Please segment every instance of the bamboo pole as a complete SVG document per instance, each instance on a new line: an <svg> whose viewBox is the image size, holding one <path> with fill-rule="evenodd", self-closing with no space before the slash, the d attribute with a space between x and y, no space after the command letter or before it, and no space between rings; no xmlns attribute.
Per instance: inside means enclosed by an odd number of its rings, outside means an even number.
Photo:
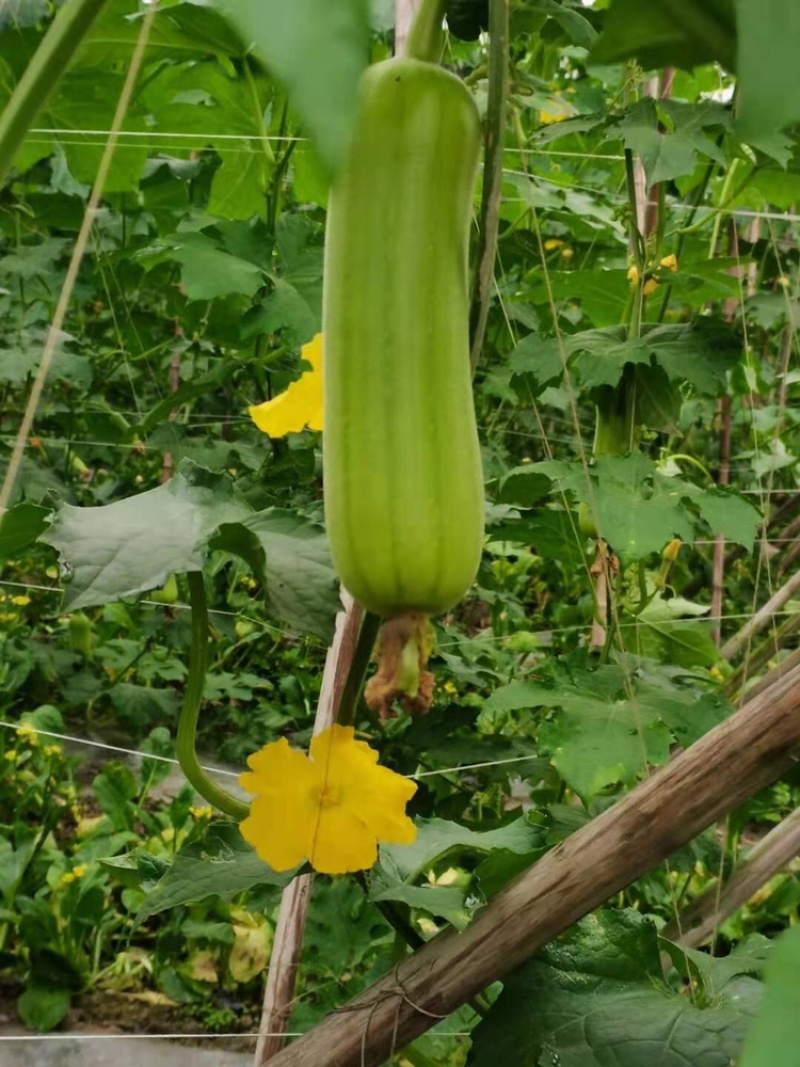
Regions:
<svg viewBox="0 0 800 1067"><path fill-rule="evenodd" d="M378 1067L394 1052L450 1014L486 986L511 971L585 915L664 860L724 814L778 778L800 758L800 670L796 668L642 783L623 799L554 848L500 892L464 932L447 931L404 960L387 975L282 1052L274 1061L274 1067Z"/></svg>
<svg viewBox="0 0 800 1067"><path fill-rule="evenodd" d="M300 959L306 920L313 884L313 874L301 874L283 890L270 961L253 1067L262 1067L281 1051L284 1045L294 997L297 970ZM342 589L343 610L337 615L335 635L327 653L313 731L315 736L334 723L358 638L363 611L346 592Z"/></svg>

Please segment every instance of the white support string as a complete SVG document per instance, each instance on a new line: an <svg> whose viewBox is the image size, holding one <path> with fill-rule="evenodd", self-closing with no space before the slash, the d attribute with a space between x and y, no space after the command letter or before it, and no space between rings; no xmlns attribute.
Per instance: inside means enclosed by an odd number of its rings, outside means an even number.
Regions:
<svg viewBox="0 0 800 1067"><path fill-rule="evenodd" d="M0 1035L0 1042L86 1041L121 1040L189 1040L224 1039L257 1039L259 1035L251 1032L239 1033L235 1032L225 1033L199 1032L197 1033L162 1033L148 1034L132 1033L102 1034L58 1033L22 1035ZM471 1037L471 1033L467 1031L449 1032L436 1030L434 1035L444 1037ZM305 1036L305 1032L289 1032L282 1036L297 1038ZM268 1033L266 1036L281 1036Z"/></svg>

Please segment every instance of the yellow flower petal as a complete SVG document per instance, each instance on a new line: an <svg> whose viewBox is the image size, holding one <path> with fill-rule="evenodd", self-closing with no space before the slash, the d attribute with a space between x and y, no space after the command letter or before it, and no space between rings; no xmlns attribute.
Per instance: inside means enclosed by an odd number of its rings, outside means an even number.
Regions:
<svg viewBox="0 0 800 1067"><path fill-rule="evenodd" d="M340 874L372 867L377 857L377 842L410 843L415 839L417 829L405 813L406 804L416 791L416 784L377 764L378 754L365 743L355 740L354 728L334 725L312 739L309 757L290 748L285 739L268 745L247 760L252 770L239 778L246 791L256 794L249 816L241 825L242 835L275 870L288 870L305 858L321 873Z"/></svg>
<svg viewBox="0 0 800 1067"><path fill-rule="evenodd" d="M322 356L323 352L322 334L318 334L301 350L302 358L311 364L312 370L304 372L298 380L290 384L287 390L276 397L259 405L249 406L248 411L258 428L272 437L280 437L293 432L299 432L307 427L314 430L323 430Z"/></svg>
<svg viewBox="0 0 800 1067"><path fill-rule="evenodd" d="M671 254L662 258L659 265L671 271L676 272L678 269L678 262L675 254Z"/></svg>
<svg viewBox="0 0 800 1067"><path fill-rule="evenodd" d="M248 792L256 794L249 817L240 824L241 835L255 848L258 855L276 871L290 870L299 865L308 854L316 825L321 787L321 775L304 754L291 748L284 737L248 758L248 762L254 772L240 775L240 783Z"/></svg>
<svg viewBox="0 0 800 1067"><path fill-rule="evenodd" d="M319 821L308 859L316 871L328 874L343 874L372 867L377 859L377 838L365 821L357 816L349 806L333 805L321 811Z"/></svg>
<svg viewBox="0 0 800 1067"><path fill-rule="evenodd" d="M645 282L642 291L645 296L651 295L659 286L658 280L651 278Z"/></svg>
<svg viewBox="0 0 800 1067"><path fill-rule="evenodd" d="M639 279L639 274L637 266L633 264L629 269L627 273L627 278L631 284L637 284Z"/></svg>

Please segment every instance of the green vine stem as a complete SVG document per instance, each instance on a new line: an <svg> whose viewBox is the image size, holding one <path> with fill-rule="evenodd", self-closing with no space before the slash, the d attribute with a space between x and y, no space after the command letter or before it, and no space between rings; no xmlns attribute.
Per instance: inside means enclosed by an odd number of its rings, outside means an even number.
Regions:
<svg viewBox="0 0 800 1067"><path fill-rule="evenodd" d="M470 328L470 363L474 375L479 361L487 325L498 238L509 75L509 0L490 0L490 43L485 151L476 274L473 287Z"/></svg>
<svg viewBox="0 0 800 1067"><path fill-rule="evenodd" d="M422 0L413 20L405 45L403 53L405 57L438 64L442 54L444 43L443 23L445 11L445 0Z"/></svg>
<svg viewBox="0 0 800 1067"><path fill-rule="evenodd" d="M365 612L360 628L349 671L343 688L336 719L338 725L349 726L353 725L358 704L363 688L366 673L382 621L380 616L370 612Z"/></svg>
<svg viewBox="0 0 800 1067"><path fill-rule="evenodd" d="M70 0L59 12L46 33L0 116L0 186L4 183L17 152L27 133L106 0Z"/></svg>
<svg viewBox="0 0 800 1067"><path fill-rule="evenodd" d="M220 811L239 822L249 814L249 806L228 793L213 782L199 764L196 751L196 730L201 705L208 662L209 639L208 634L209 620L203 572L190 572L187 576L189 585L192 627L192 634L188 676L178 724L176 752L180 766L186 778L198 794Z"/></svg>

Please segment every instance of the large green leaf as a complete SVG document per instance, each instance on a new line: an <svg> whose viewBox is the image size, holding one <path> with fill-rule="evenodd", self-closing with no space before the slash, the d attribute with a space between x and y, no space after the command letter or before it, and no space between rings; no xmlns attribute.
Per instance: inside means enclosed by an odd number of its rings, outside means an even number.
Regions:
<svg viewBox="0 0 800 1067"><path fill-rule="evenodd" d="M276 873L264 863L242 837L237 823L215 822L210 825L201 839L184 846L177 854L173 863L154 885L150 887L136 917L138 923L150 916L183 904L198 903L214 895L227 902L242 892L259 885L286 886L296 872Z"/></svg>
<svg viewBox="0 0 800 1067"><path fill-rule="evenodd" d="M648 97L633 105L616 126L626 146L640 158L646 174L648 187L658 183L694 173L698 152L724 166L726 162L725 156L705 131L709 127L729 124L729 116L721 106L710 102L700 105L690 105L679 102L665 102L662 107L672 121L672 130L665 130L659 120L655 101Z"/></svg>
<svg viewBox="0 0 800 1067"><path fill-rule="evenodd" d="M217 8L227 16L266 64L286 85L290 99L314 138L321 157L332 171L339 164L348 142L357 103L359 77L367 63L369 33L368 4L363 0L291 0L215 0Z"/></svg>
<svg viewBox="0 0 800 1067"><path fill-rule="evenodd" d="M380 850L379 862L369 876L369 896L374 901L395 901L415 909L421 909L452 922L458 928L463 928L484 901L465 876L458 885L416 884L420 876L447 858L469 854L487 855L497 851L525 857L529 863L537 851L544 851L543 829L525 817L496 830L475 831L444 819L417 819L417 838L413 844L406 846L383 846Z"/></svg>
<svg viewBox="0 0 800 1067"><path fill-rule="evenodd" d="M101 507L83 508L61 503L54 515L51 528L40 538L59 551L65 588L64 607L72 609L106 603L162 586L171 574L202 570L209 540L222 524L246 518L253 512L235 494L228 476L214 474L187 462L170 481L148 492Z"/></svg>
<svg viewBox="0 0 800 1067"><path fill-rule="evenodd" d="M318 526L291 512L278 509L269 509L244 518L240 523L224 524L209 545L244 557L265 585L268 606L274 615L300 630L311 632L326 640L332 636L335 616L340 607L337 582L325 534Z"/></svg>
<svg viewBox="0 0 800 1067"><path fill-rule="evenodd" d="M757 1018L747 1036L739 1067L795 1067L800 1046L800 1013L798 1009L798 975L800 971L800 929L796 925L778 939L764 972L765 984L764 995Z"/></svg>
<svg viewBox="0 0 800 1067"><path fill-rule="evenodd" d="M23 502L9 509L0 519L0 559L8 559L34 542L47 528L47 520L50 513L48 509L31 503Z"/></svg>
<svg viewBox="0 0 800 1067"><path fill-rule="evenodd" d="M736 54L736 29L734 13L734 0L652 0L648 4L637 0L613 0L606 15L603 32L592 54L592 59L601 64L636 57L645 69L673 66L688 69L716 59L729 69L734 69Z"/></svg>
<svg viewBox="0 0 800 1067"><path fill-rule="evenodd" d="M553 480L559 492L572 492L577 500L587 505L599 533L626 564L661 550L674 537L690 541L699 515L714 531L748 546L752 543L760 518L755 508L739 495L712 488L704 489L658 469L650 458L642 454L635 453L624 457L601 456L588 468L579 463L545 461L530 465L531 474L544 473Z"/></svg>
<svg viewBox="0 0 800 1067"><path fill-rule="evenodd" d="M552 681L515 680L496 690L485 703L486 711L509 711L523 709L561 709L544 720L538 732L539 743L567 783L587 801L607 786L630 781L649 764L662 764L668 760L670 745L675 741L687 747L730 714L730 706L721 698L640 670L635 677L627 677L617 665L605 665L593 670L577 669L568 674L554 667Z"/></svg>
<svg viewBox="0 0 800 1067"><path fill-rule="evenodd" d="M654 924L636 911L604 911L583 919L573 930L504 980L503 990L486 1019L474 1030L474 1067L543 1067L557 1064L561 1067L654 1067L729 1067L737 1058L746 1030L756 1013L762 985L753 974L759 965L747 952L718 961L710 957L708 967L696 973L693 991L671 988L664 979L659 956L659 945ZM765 1067L794 1061L752 1060L752 1067Z"/></svg>
<svg viewBox="0 0 800 1067"><path fill-rule="evenodd" d="M577 333L564 340L569 352L575 354L571 362L585 387L592 388L602 385L615 385L619 382L626 364L660 366L671 381L688 382L701 395L718 396L725 390L726 373L741 357L741 342L729 325L718 319L703 318L694 323L646 326L639 338L629 338L626 326L615 326Z"/></svg>
<svg viewBox="0 0 800 1067"><path fill-rule="evenodd" d="M737 63L742 103L737 132L741 138L760 147L765 134L800 121L800 80L796 75L797 47L800 40L800 7L795 0L735 0L739 42Z"/></svg>

